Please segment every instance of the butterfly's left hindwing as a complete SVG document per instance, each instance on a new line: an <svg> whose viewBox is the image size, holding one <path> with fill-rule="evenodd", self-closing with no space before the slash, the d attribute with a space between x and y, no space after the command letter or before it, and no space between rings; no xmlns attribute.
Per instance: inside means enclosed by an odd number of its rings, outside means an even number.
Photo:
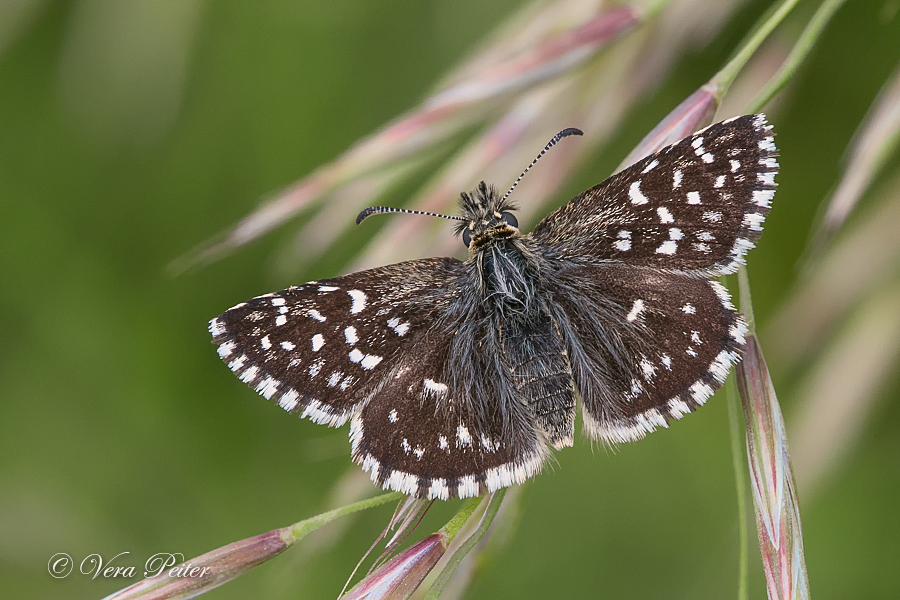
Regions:
<svg viewBox="0 0 900 600"><path fill-rule="evenodd" d="M383 384L371 400L353 414L350 433L353 458L382 487L421 497L445 499L457 497L471 497L523 482L539 471L549 451L543 437L534 426L522 430L512 437L503 431L503 421L498 414L477 418L446 376L450 334L436 329L421 337L411 349L396 360ZM488 398L482 398L483 404L497 406Z"/></svg>
<svg viewBox="0 0 900 600"><path fill-rule="evenodd" d="M210 322L210 330L220 356L242 381L289 412L297 413L318 423L339 426L347 421L355 406L369 398L397 360L436 322L445 309L462 263L453 258L412 261L306 284L255 298L232 308Z"/></svg>

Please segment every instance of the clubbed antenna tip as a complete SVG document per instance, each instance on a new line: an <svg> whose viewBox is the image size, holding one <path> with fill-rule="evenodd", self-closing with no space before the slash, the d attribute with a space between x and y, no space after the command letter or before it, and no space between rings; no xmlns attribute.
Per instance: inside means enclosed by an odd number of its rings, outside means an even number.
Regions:
<svg viewBox="0 0 900 600"><path fill-rule="evenodd" d="M561 131L554 136L526 169L522 173L513 184L504 196L503 200L509 197L512 192L525 175L547 151L559 142L563 138L573 135L582 136L583 132L576 128L568 128Z"/></svg>

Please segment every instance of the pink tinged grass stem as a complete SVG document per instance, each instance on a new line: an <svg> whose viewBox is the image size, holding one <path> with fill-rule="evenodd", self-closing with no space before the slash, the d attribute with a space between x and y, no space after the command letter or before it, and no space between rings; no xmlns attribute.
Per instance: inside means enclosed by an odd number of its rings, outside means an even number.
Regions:
<svg viewBox="0 0 900 600"><path fill-rule="evenodd" d="M293 185L285 192L247 216L230 230L173 265L175 271L213 260L260 237L342 185L395 162L413 157L436 146L461 130L483 119L491 108L490 101L517 91L529 88L563 73L584 62L640 21L643 11L626 6L609 9L578 25L537 40L510 59L489 61L464 80L447 86L424 101L419 108L387 125L380 131L360 140L341 157Z"/></svg>
<svg viewBox="0 0 900 600"><path fill-rule="evenodd" d="M436 600L465 557L472 551L489 529L497 515L504 500L507 489L503 488L485 497L482 503L487 503L477 528L459 547L452 555L450 559L433 584L424 600ZM444 529L455 527L457 531L462 527L462 523L454 525L452 521Z"/></svg>
<svg viewBox="0 0 900 600"><path fill-rule="evenodd" d="M900 139L900 66L898 66L882 90L856 134L849 150L843 176L837 188L828 202L828 207L812 250L817 250L840 228L872 181L892 157Z"/></svg>
<svg viewBox="0 0 900 600"><path fill-rule="evenodd" d="M583 62L601 48L639 22L641 15L637 9L626 6L612 8L602 12L592 19L578 26L545 40L529 50L518 55L513 59L485 69L481 74L437 93L425 103L426 110L432 110L436 107L450 106L478 101L527 87L546 80Z"/></svg>
<svg viewBox="0 0 900 600"><path fill-rule="evenodd" d="M718 107L719 101L718 86L713 83L707 83L694 92L674 109L655 127L641 141L622 162L617 170L619 171L662 148L686 137L695 131L709 124Z"/></svg>
<svg viewBox="0 0 900 600"><path fill-rule="evenodd" d="M460 511L441 529L399 553L363 579L344 596L341 600L404 600L410 597L443 556L456 535L473 515L478 507L493 497L474 498L465 503Z"/></svg>
<svg viewBox="0 0 900 600"><path fill-rule="evenodd" d="M711 123L724 95L739 73L779 23L786 17L796 4L798 0L784 0L781 4L764 16L752 34L748 36L730 61L706 83L694 92L674 109L649 133L641 141L622 162L616 170L621 170L650 154L666 146L676 142Z"/></svg>
<svg viewBox="0 0 900 600"><path fill-rule="evenodd" d="M439 532L430 535L398 554L361 581L344 596L343 600L399 600L409 598L444 554L449 543L445 535Z"/></svg>
<svg viewBox="0 0 900 600"><path fill-rule="evenodd" d="M159 573L108 596L103 600L184 600L196 597L224 584L256 566L280 554L303 537L340 517L401 498L403 494L392 492L335 509L288 526L232 543L177 565L159 565Z"/></svg>
<svg viewBox="0 0 900 600"><path fill-rule="evenodd" d="M782 416L764 358L755 336L747 335L746 355L737 368L737 383L742 402L746 424L746 443L759 540L767 586L769 600L808 599L809 595L798 502Z"/></svg>

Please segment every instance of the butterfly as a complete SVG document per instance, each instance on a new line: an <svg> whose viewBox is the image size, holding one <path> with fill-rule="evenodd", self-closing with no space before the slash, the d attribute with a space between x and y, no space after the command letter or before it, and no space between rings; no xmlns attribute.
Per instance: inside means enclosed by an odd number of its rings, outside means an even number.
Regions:
<svg viewBox="0 0 900 600"><path fill-rule="evenodd" d="M349 421L352 458L380 486L425 499L471 497L523 482L540 471L554 450L573 445L577 402L581 404L583 435L610 444L633 441L695 410L714 394L742 354L748 327L716 277L735 272L760 236L775 193L778 166L771 126L761 114L737 117L710 126L631 165L552 212L529 235L520 231L510 199L482 182L473 192L461 194L457 231L468 250L468 259L440 258L413 260L292 287L238 304L210 322L209 328L220 357L242 381L289 412L335 428ZM417 212L377 207L362 212L357 222L376 212ZM558 133L539 156L563 137L582 132L572 129Z"/></svg>

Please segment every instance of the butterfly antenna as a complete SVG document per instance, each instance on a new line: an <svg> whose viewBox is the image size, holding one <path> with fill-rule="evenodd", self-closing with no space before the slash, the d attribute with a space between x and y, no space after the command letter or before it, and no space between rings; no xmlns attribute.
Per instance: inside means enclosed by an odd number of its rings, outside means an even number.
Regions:
<svg viewBox="0 0 900 600"><path fill-rule="evenodd" d="M356 220L357 226L365 219L373 214L400 213L438 217L451 220L464 220L462 217L445 215L431 212L400 208L377 206L370 207L360 212Z"/></svg>
<svg viewBox="0 0 900 600"><path fill-rule="evenodd" d="M526 169L522 173L503 197L503 200L506 200L525 175L547 151L559 142L563 138L573 135L581 136L584 133L580 130L575 128L568 128L561 131L554 136Z"/></svg>

